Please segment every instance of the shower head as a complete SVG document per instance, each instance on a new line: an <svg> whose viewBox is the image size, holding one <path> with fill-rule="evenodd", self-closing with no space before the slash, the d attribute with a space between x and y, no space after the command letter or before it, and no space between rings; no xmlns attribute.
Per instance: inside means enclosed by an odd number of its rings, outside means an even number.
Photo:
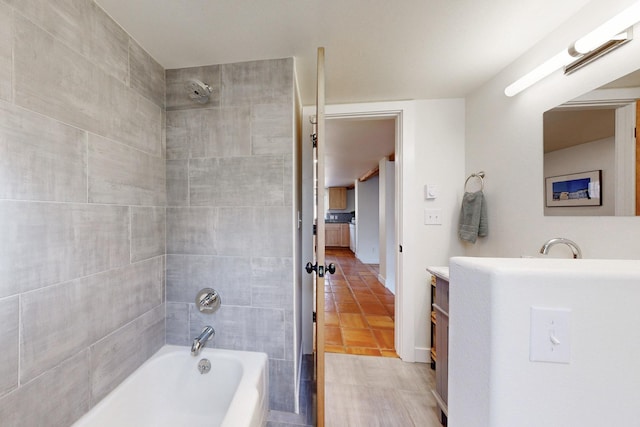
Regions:
<svg viewBox="0 0 640 427"><path fill-rule="evenodd" d="M196 102L203 104L208 103L210 95L213 91L212 87L205 83L197 79L193 79L188 81L186 85L186 89L189 95L189 98Z"/></svg>

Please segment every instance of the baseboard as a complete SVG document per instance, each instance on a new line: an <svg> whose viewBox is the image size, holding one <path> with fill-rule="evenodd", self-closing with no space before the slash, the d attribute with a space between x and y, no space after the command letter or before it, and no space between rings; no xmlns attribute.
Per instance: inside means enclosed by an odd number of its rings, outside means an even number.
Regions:
<svg viewBox="0 0 640 427"><path fill-rule="evenodd" d="M380 283L386 287L386 283L385 283L386 281L384 277L380 274L379 273L377 278Z"/></svg>
<svg viewBox="0 0 640 427"><path fill-rule="evenodd" d="M415 357L415 362L422 363L429 363L431 362L430 355L430 348L428 348L416 347L414 351Z"/></svg>

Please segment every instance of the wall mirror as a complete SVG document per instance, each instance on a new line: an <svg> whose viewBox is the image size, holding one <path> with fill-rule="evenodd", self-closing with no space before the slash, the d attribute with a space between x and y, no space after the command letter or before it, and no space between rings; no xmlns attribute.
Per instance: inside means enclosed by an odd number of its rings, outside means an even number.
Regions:
<svg viewBox="0 0 640 427"><path fill-rule="evenodd" d="M544 214L548 216L627 216L640 215L640 137L635 133L636 123L640 123L640 69L544 113L543 119L544 131Z"/></svg>

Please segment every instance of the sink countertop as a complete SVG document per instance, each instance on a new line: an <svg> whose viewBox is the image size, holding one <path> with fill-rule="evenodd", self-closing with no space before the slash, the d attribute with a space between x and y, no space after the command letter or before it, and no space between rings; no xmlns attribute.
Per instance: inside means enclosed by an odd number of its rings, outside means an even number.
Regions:
<svg viewBox="0 0 640 427"><path fill-rule="evenodd" d="M447 266L436 266L432 267L427 267L427 271L432 274L444 280L449 280L449 267Z"/></svg>

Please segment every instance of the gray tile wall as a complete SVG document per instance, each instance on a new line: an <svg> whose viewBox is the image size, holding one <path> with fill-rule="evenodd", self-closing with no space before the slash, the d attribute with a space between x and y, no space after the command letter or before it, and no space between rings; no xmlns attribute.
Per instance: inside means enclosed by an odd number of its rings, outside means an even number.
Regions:
<svg viewBox="0 0 640 427"><path fill-rule="evenodd" d="M293 197L294 101L295 87L293 58L172 70L166 71L167 99L167 343L189 345L205 325L212 325L216 330L213 347L266 352L270 359L270 407L275 410L293 412L296 372L293 306ZM223 305L214 315L204 315L196 310L194 300L198 289L211 286L221 293ZM201 80L214 88L208 104L197 104L189 100L184 87L190 78Z"/></svg>
<svg viewBox="0 0 640 427"><path fill-rule="evenodd" d="M0 218L0 425L5 426L69 426L165 343L165 222L166 188L164 126L165 80L164 70L91 0L4 0L0 2Z"/></svg>

